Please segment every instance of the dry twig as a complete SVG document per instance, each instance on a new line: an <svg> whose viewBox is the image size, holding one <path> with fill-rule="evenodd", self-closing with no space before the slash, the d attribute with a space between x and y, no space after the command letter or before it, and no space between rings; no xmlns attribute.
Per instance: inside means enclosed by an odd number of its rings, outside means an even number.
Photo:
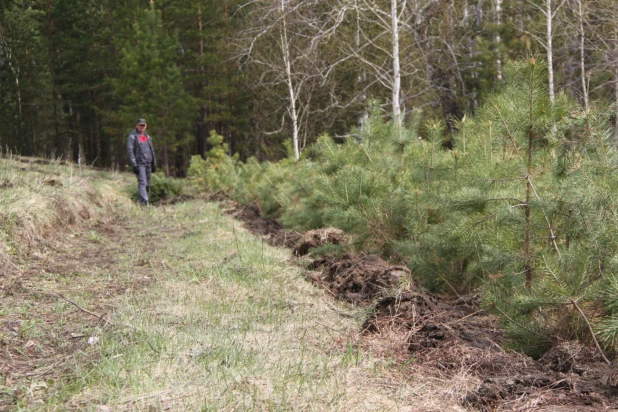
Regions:
<svg viewBox="0 0 618 412"><path fill-rule="evenodd" d="M80 306L78 304L71 300L66 297L60 293L59 292L55 292L57 296L65 300L70 303L76 307L80 310L86 313L96 317L108 324L114 325L113 323L103 317Z"/></svg>

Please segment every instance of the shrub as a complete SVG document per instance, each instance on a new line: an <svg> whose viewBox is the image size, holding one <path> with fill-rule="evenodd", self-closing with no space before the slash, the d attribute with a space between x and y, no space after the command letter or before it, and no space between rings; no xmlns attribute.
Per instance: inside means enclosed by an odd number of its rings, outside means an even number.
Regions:
<svg viewBox="0 0 618 412"><path fill-rule="evenodd" d="M150 203L155 203L161 200L171 199L178 196L182 193L182 181L170 177L166 177L163 173L154 173L152 176L149 197Z"/></svg>
<svg viewBox="0 0 618 412"><path fill-rule="evenodd" d="M238 170L237 166L238 160L238 155L230 157L227 154L229 149L227 143L223 143L223 137L212 130L207 141L213 148L206 155L205 161L200 155L192 156L188 173L188 177L195 182L198 187L200 186L209 191L214 192L224 191L225 192L232 192L238 183Z"/></svg>
<svg viewBox="0 0 618 412"><path fill-rule="evenodd" d="M280 217L285 224L298 230L334 226L349 232L355 249L405 261L415 274L418 283L434 291L482 291L485 305L501 315L514 346L537 355L554 339L600 340L609 348L618 348L618 314L614 300L599 292L614 287L618 273L618 241L614 235L618 228L616 158L606 112L595 109L585 113L572 98L560 93L552 104L543 85L547 67L533 59L509 64L505 71L508 81L475 115L456 122L458 132L452 141L453 150L443 149L445 126L438 121L420 122L417 111L400 135L373 105L369 119L354 135L337 144L325 134L296 163L289 158L277 163L260 163L253 159L244 164L228 157L194 161L191 168L198 181L211 190L227 190L238 201L256 203L265 215ZM600 333L593 336L587 322Z"/></svg>

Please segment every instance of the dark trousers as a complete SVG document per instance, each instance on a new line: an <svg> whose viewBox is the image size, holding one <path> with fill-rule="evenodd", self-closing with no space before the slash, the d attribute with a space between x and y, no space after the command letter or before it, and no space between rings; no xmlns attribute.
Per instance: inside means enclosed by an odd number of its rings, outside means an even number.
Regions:
<svg viewBox="0 0 618 412"><path fill-rule="evenodd" d="M151 181L151 176L152 172L151 165L138 165L137 182L138 180L138 189L139 203L142 205L147 205L149 202L149 192Z"/></svg>

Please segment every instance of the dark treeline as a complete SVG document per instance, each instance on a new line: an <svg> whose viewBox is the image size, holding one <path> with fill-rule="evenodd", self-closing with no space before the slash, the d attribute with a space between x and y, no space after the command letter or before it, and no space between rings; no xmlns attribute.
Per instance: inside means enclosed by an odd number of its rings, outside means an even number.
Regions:
<svg viewBox="0 0 618 412"><path fill-rule="evenodd" d="M585 108L591 99L614 103L618 94L618 2L612 0L193 0L158 1L70 0L0 0L0 143L3 151L68 159L98 166L125 167L124 138L138 117L147 117L162 165L169 174L183 175L193 154L205 155L210 129L223 136L231 152L266 159L278 158L294 150L296 156L323 131L335 136L352 133L374 104L381 104L385 113L399 122L413 122L421 109L425 118L441 118L452 128L465 113L474 112L487 94L500 86L504 61L537 54L549 61L548 91L551 100L561 89L578 99Z"/></svg>

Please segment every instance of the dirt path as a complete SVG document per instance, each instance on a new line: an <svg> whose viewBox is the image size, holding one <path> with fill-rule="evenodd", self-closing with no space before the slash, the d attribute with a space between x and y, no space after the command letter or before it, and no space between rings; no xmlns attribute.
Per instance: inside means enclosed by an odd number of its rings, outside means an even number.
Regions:
<svg viewBox="0 0 618 412"><path fill-rule="evenodd" d="M156 279L145 266L157 251L157 238L161 238L161 227L153 227L150 231L141 227L138 220L109 216L107 220L80 227L72 227L61 235L47 239L18 262L18 266L0 279L2 314L0 318L0 374L2 378L2 391L0 395L0 410L11 410L15 407L44 406L54 395L54 389L65 385L75 375L75 369L97 361L99 336L113 327L112 318L124 295L144 292ZM146 244L140 241L146 238L153 241Z"/></svg>
<svg viewBox="0 0 618 412"><path fill-rule="evenodd" d="M0 279L2 294L0 365L0 410L82 410L105 411L206 410L221 411L244 410L451 411L464 410L453 397L451 383L440 379L423 380L421 373L394 369L395 360L387 356L374 356L363 349L363 336L359 332L365 317L364 311L340 306L325 292L306 281L300 268L290 264L289 250L272 248L240 227L241 223L223 215L217 205L196 201L137 211L123 219L113 219L86 227L69 229L66 234L31 252L11 276Z"/></svg>

